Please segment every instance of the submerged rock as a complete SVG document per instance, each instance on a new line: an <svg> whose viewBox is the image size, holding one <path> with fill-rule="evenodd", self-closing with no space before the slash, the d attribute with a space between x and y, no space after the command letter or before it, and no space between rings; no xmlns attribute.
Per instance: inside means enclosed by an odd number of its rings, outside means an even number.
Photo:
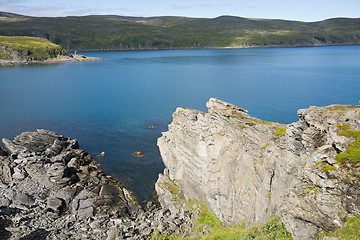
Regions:
<svg viewBox="0 0 360 240"><path fill-rule="evenodd" d="M287 125L265 121L249 116L246 110L225 102L211 98L207 104L208 113L179 107L173 115L173 121L169 126L169 130L157 141L166 168L157 181L156 188L161 206L171 209L173 194L168 191L169 182L177 187L188 200L198 200L208 205L221 221L228 225L236 224L245 219L247 226L264 223L271 214L279 216L295 239L316 238L319 230L331 231L343 226L347 218L353 216L360 216L359 179L359 170L360 155L351 161L345 156L340 160L339 154L348 151L350 143L359 144L360 116L360 106L335 105L324 107L312 107L298 111L300 121Z"/></svg>
<svg viewBox="0 0 360 240"><path fill-rule="evenodd" d="M142 151L136 151L132 154L135 156L138 157L142 157L146 154Z"/></svg>

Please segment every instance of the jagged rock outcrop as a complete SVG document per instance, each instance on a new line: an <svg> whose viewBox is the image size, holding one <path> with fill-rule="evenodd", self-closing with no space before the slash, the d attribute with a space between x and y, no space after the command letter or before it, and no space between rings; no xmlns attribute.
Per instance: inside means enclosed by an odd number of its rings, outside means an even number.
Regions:
<svg viewBox="0 0 360 240"><path fill-rule="evenodd" d="M194 213L182 208L161 208L150 201L144 209L138 205L129 191L111 177L104 174L90 155L79 148L77 141L46 130L39 130L35 132L25 132L16 137L13 141L2 139L8 151L0 147L0 239L105 239L109 240L118 239L146 239L157 234L169 235L174 234L181 236L188 235L194 224Z"/></svg>
<svg viewBox="0 0 360 240"><path fill-rule="evenodd" d="M298 111L300 121L286 125L263 121L249 116L246 110L225 102L212 98L207 102L208 113L179 107L173 115L173 121L169 126L169 130L157 141L166 168L156 184L156 188L161 205L168 207L172 205L171 196L164 186L167 182L178 186L187 199L203 201L225 224L235 224L245 219L248 226L265 222L271 213L279 216L295 239L316 238L319 229L330 231L342 226L348 217L360 215L359 161L360 133L360 106L333 105L326 107L312 107Z"/></svg>
<svg viewBox="0 0 360 240"><path fill-rule="evenodd" d="M25 132L16 137L13 141L3 139L6 148L11 152L11 156L2 155L0 163L0 171L1 181L0 210L2 214L19 216L17 221L22 223L22 231L15 227L11 233L18 237L27 232L31 232L31 228L47 230L52 227L51 222L61 216L71 213L75 220L81 221L99 215L108 215L114 217L130 217L132 212L137 210L137 204L133 201L130 193L110 177L106 176L98 167L92 157L84 151L79 149L77 141L62 136L55 133L43 130L37 132ZM28 227L28 231L24 230Z"/></svg>

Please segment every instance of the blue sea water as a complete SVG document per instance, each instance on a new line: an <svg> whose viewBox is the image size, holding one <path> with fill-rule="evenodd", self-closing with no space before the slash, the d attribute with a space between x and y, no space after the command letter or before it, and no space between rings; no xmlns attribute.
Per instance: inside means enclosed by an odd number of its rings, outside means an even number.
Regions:
<svg viewBox="0 0 360 240"><path fill-rule="evenodd" d="M163 165L156 144L157 139L171 121L171 115L179 105L206 111L205 103L212 96L248 109L250 115L265 120L283 123L298 121L296 111L301 108L306 108L312 105L321 106L333 104L359 104L360 96L360 46L337 46L335 47L288 48L226 49L139 51L109 52L89 52L83 54L110 59L106 61L83 62L59 64L35 64L0 68L0 137L12 138L23 131L34 131L38 128L48 129L79 140L80 147L93 155L107 173L115 176L137 194L140 200L150 198L158 173L163 171ZM137 157L132 154L136 151L145 151L145 157ZM105 156L97 155L104 150Z"/></svg>

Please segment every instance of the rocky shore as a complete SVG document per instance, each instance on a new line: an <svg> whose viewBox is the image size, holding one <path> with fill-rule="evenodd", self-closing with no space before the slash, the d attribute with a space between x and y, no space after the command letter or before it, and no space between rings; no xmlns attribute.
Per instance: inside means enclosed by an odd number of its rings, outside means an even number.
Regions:
<svg viewBox="0 0 360 240"><path fill-rule="evenodd" d="M11 141L7 139L2 139L8 151L0 147L0 239L7 239L144 239L154 235L164 234L169 235L176 233L184 236L193 226L194 213L183 208L161 208L150 201L144 209L138 205L131 192L102 171L91 156L79 148L77 141L62 136L56 133L42 130L35 132L24 132Z"/></svg>
<svg viewBox="0 0 360 240"><path fill-rule="evenodd" d="M280 224L268 228L271 233L278 226L282 235L299 239L343 239L339 238L326 238L327 234L345 226L348 219L360 218L360 106L348 105L333 105L325 107L312 107L298 111L299 121L287 125L265 121L252 117L243 108L212 98L207 103L208 113L182 107L173 114L173 121L157 142L166 167L156 183L157 201L148 202L145 207L141 207L128 189L103 172L91 156L79 148L77 141L46 130L22 133L13 140L3 139L6 149L0 147L0 239L167 239L173 236L198 238L202 235L231 229L225 227L243 223L248 227L263 224L275 216L281 219ZM237 239L242 233L243 227L234 227L236 233L230 236ZM255 229L246 236L254 239Z"/></svg>
<svg viewBox="0 0 360 240"><path fill-rule="evenodd" d="M44 64L59 63L74 62L91 61L95 61L108 60L104 58L94 57L90 57L82 55L76 54L78 55L63 56L59 56L55 58L51 58L43 60L27 60L21 59L5 60L1 60L0 58L0 66L9 66L27 64L39 63Z"/></svg>

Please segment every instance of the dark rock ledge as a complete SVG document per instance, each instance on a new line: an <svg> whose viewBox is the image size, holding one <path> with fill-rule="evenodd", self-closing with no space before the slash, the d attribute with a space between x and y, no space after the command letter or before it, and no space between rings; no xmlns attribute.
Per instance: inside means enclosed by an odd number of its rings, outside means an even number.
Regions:
<svg viewBox="0 0 360 240"><path fill-rule="evenodd" d="M179 229L192 229L192 213L179 208L167 209L161 209L150 201L144 211L137 203L130 192L110 176L106 176L89 154L79 148L77 141L46 130L37 130L37 132L24 132L11 141L7 139L2 139L8 151L0 147L0 239L142 239L147 238L154 234L166 234L179 233Z"/></svg>

